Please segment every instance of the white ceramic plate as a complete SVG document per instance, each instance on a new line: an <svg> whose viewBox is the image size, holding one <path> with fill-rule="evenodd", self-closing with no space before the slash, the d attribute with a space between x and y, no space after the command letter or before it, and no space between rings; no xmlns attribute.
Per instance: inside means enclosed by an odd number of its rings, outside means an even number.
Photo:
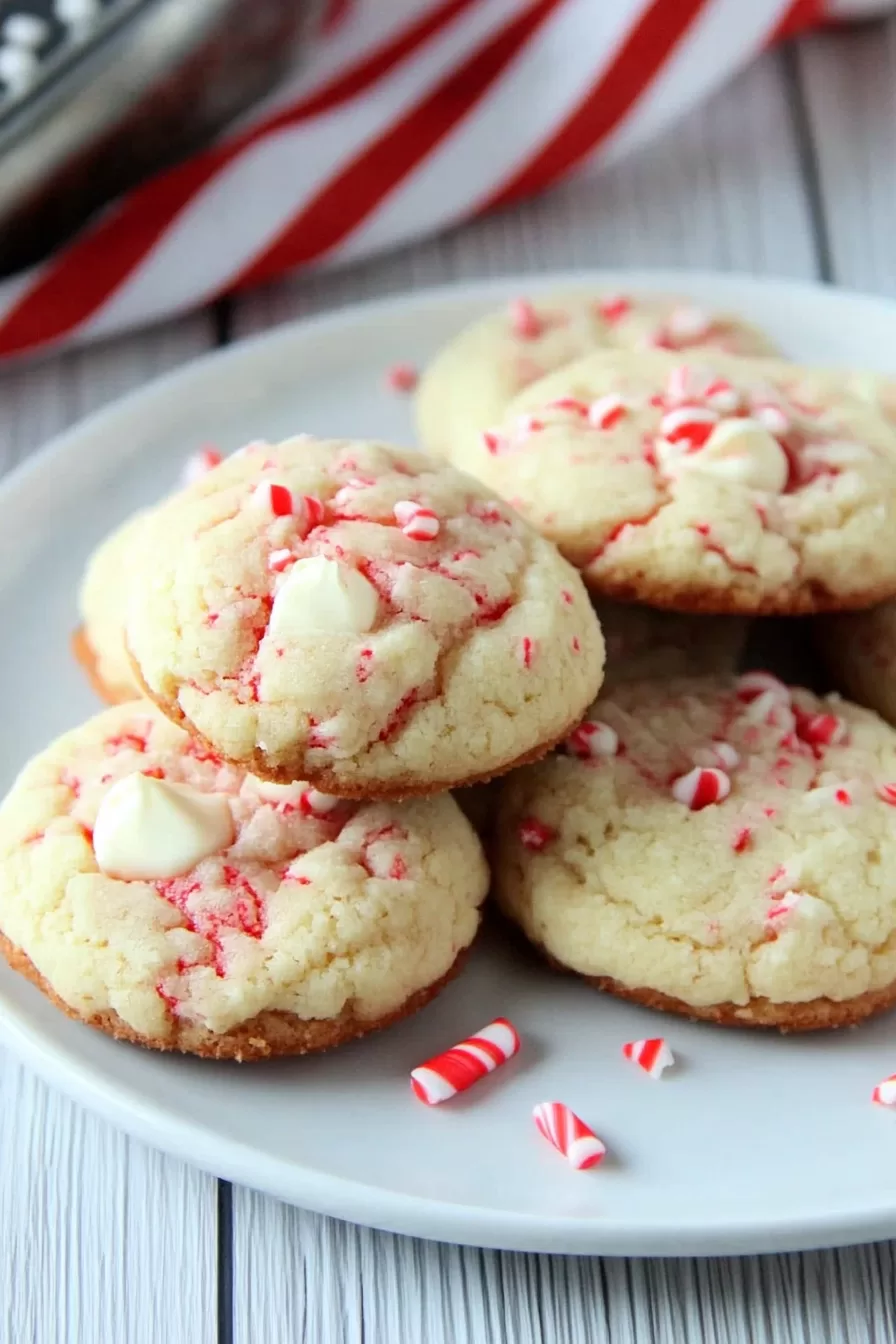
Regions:
<svg viewBox="0 0 896 1344"><path fill-rule="evenodd" d="M892 1015L859 1030L799 1039L695 1026L605 998L506 949L493 934L464 973L436 1002L410 1022L326 1057L243 1067L159 1055L116 1043L63 1017L29 984L0 966L0 1032L46 1078L144 1140L223 1176L316 1210L395 1231L486 1246L547 1251L674 1255L786 1250L884 1237L896 1233L896 1118L869 1103L873 1083L896 1070L896 1020ZM8 641L0 669L4 787L27 757L97 707L68 652L77 581L87 552L127 513L171 488L186 453L210 438L228 450L253 437L277 438L298 431L408 440L412 432L410 403L383 388L383 372L394 360L424 361L462 324L510 296L581 279L615 289L667 289L739 311L763 326L795 357L886 369L896 347L896 305L818 287L711 275L627 273L511 281L429 292L347 310L285 328L200 360L89 418L0 485L0 626ZM408 1069L501 1014L511 1016L525 1042L517 1060L453 1103L431 1110L411 1098ZM576 1174L538 1137L530 1118L533 1103L564 1099L599 1131L612 1155L596 1170ZM623 1041L665 1033L681 1064L656 1083L621 1058Z"/></svg>

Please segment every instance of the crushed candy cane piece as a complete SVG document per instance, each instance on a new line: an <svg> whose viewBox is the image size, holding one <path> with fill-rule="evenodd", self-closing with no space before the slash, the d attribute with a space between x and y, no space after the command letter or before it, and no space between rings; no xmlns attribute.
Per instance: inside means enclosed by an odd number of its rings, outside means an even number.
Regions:
<svg viewBox="0 0 896 1344"><path fill-rule="evenodd" d="M413 391L416 387L419 379L419 375L416 369L412 364L405 362L400 362L391 366L386 372L386 384L389 389L396 392L405 393Z"/></svg>
<svg viewBox="0 0 896 1344"><path fill-rule="evenodd" d="M519 1051L521 1044L519 1034L507 1018L497 1018L487 1026L459 1044L427 1061L411 1071L411 1085L415 1096L426 1105L437 1105L464 1091L509 1060Z"/></svg>
<svg viewBox="0 0 896 1344"><path fill-rule="evenodd" d="M615 730L608 724L595 720L586 720L577 727L567 739L566 746L570 753L581 758L610 757L617 755L619 750L619 737Z"/></svg>
<svg viewBox="0 0 896 1344"><path fill-rule="evenodd" d="M724 800L730 792L731 784L729 777L723 770L698 766L686 774L675 779L672 784L673 797L693 811L698 811L708 806Z"/></svg>
<svg viewBox="0 0 896 1344"><path fill-rule="evenodd" d="M713 741L709 746L696 748L691 755L695 765L720 768L726 770L733 770L739 765L741 760L740 753L729 743L722 741Z"/></svg>
<svg viewBox="0 0 896 1344"><path fill-rule="evenodd" d="M212 470L222 462L223 457L220 451L210 446L204 448L189 456L184 465L181 477L181 483L186 486L203 478Z"/></svg>
<svg viewBox="0 0 896 1344"><path fill-rule="evenodd" d="M522 339L530 340L538 338L542 333L545 325L532 303L525 299L516 299L511 302L509 306L511 326L514 334Z"/></svg>
<svg viewBox="0 0 896 1344"><path fill-rule="evenodd" d="M896 1073L883 1080L874 1087L871 1097L873 1103L885 1107L896 1107Z"/></svg>
<svg viewBox="0 0 896 1344"><path fill-rule="evenodd" d="M590 1127L563 1102L542 1102L533 1109L533 1118L538 1131L555 1149L563 1155L574 1169L582 1170L597 1166L606 1155L607 1148Z"/></svg>
<svg viewBox="0 0 896 1344"><path fill-rule="evenodd" d="M396 503L393 511L404 535L413 540L432 540L439 535L440 527L439 519L433 510L412 501L403 500Z"/></svg>
<svg viewBox="0 0 896 1344"><path fill-rule="evenodd" d="M664 1038L651 1038L653 1039L638 1040L624 1044L622 1050L624 1057L639 1066L652 1078L657 1079L661 1076L664 1070L674 1064L674 1056Z"/></svg>
<svg viewBox="0 0 896 1344"><path fill-rule="evenodd" d="M275 482L263 481L257 485L252 494L252 501L276 517L290 516L293 512L293 497L288 487Z"/></svg>
<svg viewBox="0 0 896 1344"><path fill-rule="evenodd" d="M602 431L609 431L627 416L629 408L627 403L619 394L609 393L596 399L590 406L588 410L588 421L591 426Z"/></svg>
<svg viewBox="0 0 896 1344"><path fill-rule="evenodd" d="M533 817L522 820L519 829L520 840L524 847L533 852L539 852L545 849L548 844L556 838L557 833L555 829Z"/></svg>

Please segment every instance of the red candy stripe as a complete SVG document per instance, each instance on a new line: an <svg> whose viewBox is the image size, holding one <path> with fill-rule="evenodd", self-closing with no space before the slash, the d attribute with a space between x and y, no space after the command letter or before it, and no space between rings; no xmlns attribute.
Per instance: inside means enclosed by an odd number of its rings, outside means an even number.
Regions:
<svg viewBox="0 0 896 1344"><path fill-rule="evenodd" d="M705 444L719 420L718 413L710 408L691 405L686 405L667 412L661 419L660 432L668 442L677 443L685 442L692 448L700 448Z"/></svg>
<svg viewBox="0 0 896 1344"><path fill-rule="evenodd" d="M519 828L519 838L524 847L533 852L541 852L557 835L556 830L533 817L529 817L522 821Z"/></svg>
<svg viewBox="0 0 896 1344"><path fill-rule="evenodd" d="M492 455L498 455L507 449L507 441L503 436L494 431L486 430L482 432L482 441L487 451Z"/></svg>
<svg viewBox="0 0 896 1344"><path fill-rule="evenodd" d="M598 1165L606 1155L606 1146L597 1136L568 1106L561 1102L542 1102L533 1109L534 1122L542 1136L565 1157L571 1166L577 1170L587 1169Z"/></svg>
<svg viewBox="0 0 896 1344"><path fill-rule="evenodd" d="M693 811L698 811L708 806L724 800L730 792L730 779L724 771L716 768L696 767L688 773L675 779L672 784L672 796Z"/></svg>
<svg viewBox="0 0 896 1344"><path fill-rule="evenodd" d="M522 339L534 339L540 336L544 329L544 324L531 302L524 299L518 299L511 302L509 307L511 326L514 334Z"/></svg>
<svg viewBox="0 0 896 1344"><path fill-rule="evenodd" d="M622 397L616 394L610 393L596 399L591 405L588 411L588 418L590 425L603 431L607 431L611 429L628 415L628 405Z"/></svg>
<svg viewBox="0 0 896 1344"><path fill-rule="evenodd" d="M561 397L546 404L544 410L553 410L567 412L583 418L587 417L589 413L589 407L585 402L571 397Z"/></svg>
<svg viewBox="0 0 896 1344"><path fill-rule="evenodd" d="M386 384L390 390L401 393L407 393L413 391L417 384L419 375L412 364L401 362L390 367L386 374Z"/></svg>
<svg viewBox="0 0 896 1344"><path fill-rule="evenodd" d="M253 493L253 498L275 517L290 516L293 512L293 499L290 490L284 485L274 482L264 481L259 484Z"/></svg>
<svg viewBox="0 0 896 1344"><path fill-rule="evenodd" d="M665 1069L674 1063L674 1057L664 1038L653 1038L630 1042L623 1045L622 1050L624 1057L636 1064L654 1079L659 1078Z"/></svg>
<svg viewBox="0 0 896 1344"><path fill-rule="evenodd" d="M324 503L316 496L303 495L302 502L307 527L309 531L324 522L326 509Z"/></svg>
<svg viewBox="0 0 896 1344"><path fill-rule="evenodd" d="M396 503L393 511L404 535L413 540L432 540L439 535L440 522L434 511L411 501L404 500Z"/></svg>
<svg viewBox="0 0 896 1344"><path fill-rule="evenodd" d="M410 1077L413 1094L426 1105L437 1105L464 1091L514 1056L520 1049L520 1036L507 1018L498 1018L473 1036L412 1070Z"/></svg>
<svg viewBox="0 0 896 1344"><path fill-rule="evenodd" d="M891 1075L876 1085L872 1093L872 1101L876 1104L887 1107L896 1107L896 1075Z"/></svg>
<svg viewBox="0 0 896 1344"><path fill-rule="evenodd" d="M618 754L619 746L618 734L611 726L599 721L590 721L586 720L576 728L567 740L566 745L570 753L584 759L600 757L612 757Z"/></svg>
<svg viewBox="0 0 896 1344"><path fill-rule="evenodd" d="M612 295L597 302L596 307L599 314L606 322L613 324L625 317L632 310L632 302L623 295Z"/></svg>
<svg viewBox="0 0 896 1344"><path fill-rule="evenodd" d="M802 740L813 745L835 745L845 742L848 730L845 721L836 715L820 713L812 715L797 715L797 733Z"/></svg>

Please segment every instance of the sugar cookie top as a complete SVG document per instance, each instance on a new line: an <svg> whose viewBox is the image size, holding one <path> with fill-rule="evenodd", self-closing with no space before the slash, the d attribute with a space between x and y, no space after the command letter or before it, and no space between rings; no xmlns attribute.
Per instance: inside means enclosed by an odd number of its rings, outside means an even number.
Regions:
<svg viewBox="0 0 896 1344"><path fill-rule="evenodd" d="M72 1009L86 1016L113 1009L139 1035L163 1042L179 1018L220 1034L270 1008L312 1019L332 1019L349 1003L360 1017L381 1018L444 974L474 935L487 883L487 869L476 836L449 796L399 805L341 803L303 785L267 785L223 763L143 702L107 710L61 738L26 767L0 809L0 927ZM123 880L100 870L97 854L115 868L126 840L130 863L139 857L133 841L118 828L118 851L100 844L98 813L109 819L110 792L136 775L230 809L232 843L206 854L189 870L154 880ZM157 871L160 839L145 834L144 862Z"/></svg>
<svg viewBox="0 0 896 1344"><path fill-rule="evenodd" d="M132 585L127 640L149 692L167 714L181 718L223 755L268 778L306 778L335 793L377 796L429 791L496 773L556 740L578 719L600 684L603 650L599 628L577 574L546 541L469 478L414 453L367 443L305 439L243 451L155 511L145 564Z"/></svg>
<svg viewBox="0 0 896 1344"><path fill-rule="evenodd" d="M473 452L479 432L500 419L510 401L534 381L598 348L687 350L706 347L741 355L773 354L776 350L764 334L735 316L710 311L685 299L671 296L603 294L592 291L567 291L517 299L467 327L441 351L421 379L416 406L422 445L466 470L473 470L465 455L472 439Z"/></svg>
<svg viewBox="0 0 896 1344"><path fill-rule="evenodd" d="M896 591L896 433L872 406L849 390L844 377L777 362L707 356L687 365L671 354L615 353L592 355L533 385L513 403L502 426L481 438L474 472L513 504L582 569L590 588L607 596L687 610L793 612L867 605Z"/></svg>
<svg viewBox="0 0 896 1344"><path fill-rule="evenodd" d="M128 519L103 541L89 559L79 591L79 605L85 638L95 660L95 674L110 697L121 700L139 696L140 690L125 646L124 625L128 585L147 517L146 511L141 511Z"/></svg>
<svg viewBox="0 0 896 1344"><path fill-rule="evenodd" d="M649 987L696 1006L746 1002L754 996L782 1002L848 998L896 980L896 909L890 876L896 869L896 733L874 715L832 696L821 699L760 672L729 681L684 680L621 686L593 706L584 725L573 734L565 751L504 781L498 811L495 878L499 900L531 937L564 964L583 974L612 977L628 987Z"/></svg>

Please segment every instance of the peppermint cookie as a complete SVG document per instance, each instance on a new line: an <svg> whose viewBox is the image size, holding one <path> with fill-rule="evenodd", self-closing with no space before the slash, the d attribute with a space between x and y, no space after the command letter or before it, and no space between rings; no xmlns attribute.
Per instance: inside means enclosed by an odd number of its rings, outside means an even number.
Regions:
<svg viewBox="0 0 896 1344"><path fill-rule="evenodd" d="M515 301L467 327L439 354L422 377L417 398L419 435L426 449L472 471L478 434L502 418L509 403L534 381L599 348L688 350L694 348L709 348L741 355L773 354L776 350L762 332L733 316L710 312L684 299L667 296L603 294L585 291L552 293ZM472 463L466 460L467 451L473 452Z"/></svg>
<svg viewBox="0 0 896 1344"><path fill-rule="evenodd" d="M82 623L73 638L74 652L98 694L109 703L117 703L140 697L141 692L125 645L124 623L130 575L140 548L148 514L141 510L115 530L92 555L85 571L79 594L79 605Z"/></svg>
<svg viewBox="0 0 896 1344"><path fill-rule="evenodd" d="M497 814L494 878L499 904L550 960L621 997L715 1022L807 1030L855 1023L896 1001L896 825L896 733L870 712L839 700L790 689L768 673L754 672L734 680L690 679L623 686L598 702L561 753L504 781Z"/></svg>
<svg viewBox="0 0 896 1344"><path fill-rule="evenodd" d="M815 644L835 684L857 702L874 710L891 723L896 723L896 602L887 602L866 611L820 618L815 624Z"/></svg>
<svg viewBox="0 0 896 1344"><path fill-rule="evenodd" d="M468 465L578 565L595 594L686 611L785 614L867 606L896 592L896 431L872 407L846 387L844 377L782 363L714 356L686 365L674 354L594 354L533 385L512 404L503 426L482 436L477 463Z"/></svg>
<svg viewBox="0 0 896 1344"><path fill-rule="evenodd" d="M388 1024L425 1004L453 974L475 934L488 879L481 846L449 796L403 804L341 802L305 785L278 786L264 783L222 762L143 702L111 708L55 742L24 769L0 809L0 924L3 951L12 966L32 979L68 1014L124 1040L216 1058L252 1059L324 1049Z"/></svg>
<svg viewBox="0 0 896 1344"><path fill-rule="evenodd" d="M262 777L285 782L301 778L339 796L390 797L433 792L493 776L543 753L573 728L601 682L603 645L598 624L576 571L507 507L451 468L382 444L302 439L245 450L153 512L144 550L145 561L132 582L126 639L146 690L160 708L224 757Z"/></svg>
<svg viewBox="0 0 896 1344"><path fill-rule="evenodd" d="M705 675L730 675L738 670L747 640L749 622L741 618L720 616L691 616L628 604L598 601L596 608L605 642L607 658L604 688L621 683L654 678Z"/></svg>

